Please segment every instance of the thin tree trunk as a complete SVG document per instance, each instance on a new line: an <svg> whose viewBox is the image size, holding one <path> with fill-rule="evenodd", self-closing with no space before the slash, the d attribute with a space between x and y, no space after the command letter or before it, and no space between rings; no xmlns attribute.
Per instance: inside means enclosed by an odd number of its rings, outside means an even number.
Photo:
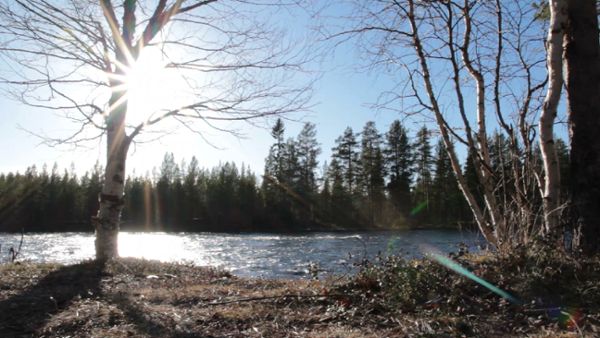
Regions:
<svg viewBox="0 0 600 338"><path fill-rule="evenodd" d="M464 177L449 134L435 95L433 91L433 87L426 58L418 31L418 26L415 18L414 5L414 1L409 0L409 17L412 33L413 46L417 54L421 68L424 84L439 128L443 139L446 150L451 160L452 168L456 176L459 187L463 193L472 212L476 222L484 238L491 244L498 247L498 242L494 232L493 226L487 222L481 209L467 185Z"/></svg>
<svg viewBox="0 0 600 338"><path fill-rule="evenodd" d="M96 259L100 261L104 261L118 256L118 236L120 225L120 218L124 203L123 202L125 178L126 159L130 142L125 132L125 121L127 105L126 100L123 99L123 93L114 93L110 101L110 106L114 108L107 118L107 161L103 186L100 196L100 205L98 213L92 220L96 233L95 247L96 249Z"/></svg>
<svg viewBox="0 0 600 338"><path fill-rule="evenodd" d="M486 117L485 94L486 87L483 75L473 64L470 58L469 52L471 36L471 17L469 1L465 0L463 10L463 19L465 26L463 44L461 51L463 62L469 73L476 83L477 109L477 123L478 127L477 136L478 150L479 156L474 159L479 181L483 188L484 198L491 219L491 223L495 231L495 236L499 245L502 245L504 240L508 237L507 233L506 221L499 208L495 193L495 182L491 168L491 162L489 152Z"/></svg>
<svg viewBox="0 0 600 338"><path fill-rule="evenodd" d="M442 134L444 145L451 161L451 166L457 180L459 187L469 206L480 229L488 241L497 246L497 239L492 226L487 222L483 213L474 196L469 188L463 175L461 167L456 155L446 127L447 125L441 113L435 112L437 122ZM450 55L449 59L452 64L453 72L453 80L455 88L455 93L457 97L458 110L462 119L465 132L466 145L476 153L475 142L469 120L467 116L461 85L460 68L456 55L457 53L454 40L455 30L455 26L452 9L453 3L447 3L448 14L447 18L448 40L447 46L449 50ZM473 159L477 168L481 165L480 161ZM433 86L426 84L426 87L429 91ZM437 108L437 102L433 105ZM478 180L480 175L478 169Z"/></svg>
<svg viewBox="0 0 600 338"><path fill-rule="evenodd" d="M600 54L596 1L590 0L568 0L568 26L565 38L566 79L568 99L569 129L571 141L570 166L571 197L573 216L573 224L577 226L579 242L575 244L586 253L596 253L600 248L600 138L598 134L600 130Z"/></svg>
<svg viewBox="0 0 600 338"><path fill-rule="evenodd" d="M559 223L558 212L560 201L560 170L555 145L553 129L555 119L563 85L562 46L567 19L567 0L550 0L550 7L551 14L547 45L547 67L549 79L549 83L540 119L540 145L545 175L543 185L543 198L545 231L547 235L556 235Z"/></svg>

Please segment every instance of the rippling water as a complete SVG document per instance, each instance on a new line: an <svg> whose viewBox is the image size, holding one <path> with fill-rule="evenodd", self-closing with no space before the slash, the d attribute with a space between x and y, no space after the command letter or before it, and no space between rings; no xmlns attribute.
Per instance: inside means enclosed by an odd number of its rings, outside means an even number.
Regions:
<svg viewBox="0 0 600 338"><path fill-rule="evenodd" d="M423 250L435 249L444 252L456 251L458 243L464 243L473 249L483 242L478 236L472 233L449 230L408 230L402 231L342 233L314 233L298 235L249 234L185 233L120 233L119 242L120 255L126 257L136 257L171 262L188 262L198 265L220 266L237 275L244 276L276 278L296 278L309 276L309 264L317 264L322 274L334 273L338 274L352 272L353 264L360 261L365 257L372 258L379 253L383 254L400 253L410 257L417 257L423 254ZM74 263L94 257L94 237L92 233L69 233L47 234L25 234L19 259L37 262L45 262ZM8 251L11 246L17 247L20 240L20 234L0 234L1 247L0 262L6 262L9 256Z"/></svg>

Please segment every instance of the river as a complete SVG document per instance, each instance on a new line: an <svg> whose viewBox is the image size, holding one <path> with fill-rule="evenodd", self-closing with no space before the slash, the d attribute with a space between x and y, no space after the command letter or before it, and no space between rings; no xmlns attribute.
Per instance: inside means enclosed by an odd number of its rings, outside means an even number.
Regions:
<svg viewBox="0 0 600 338"><path fill-rule="evenodd" d="M179 233L149 233L121 232L119 239L119 251L121 256L143 258L171 262L185 262L201 266L219 266L239 276L273 278L310 278L309 265L318 267L320 275L353 273L355 264L365 258L372 259L377 255L401 254L407 257L419 257L429 251L447 252L457 251L459 243L464 243L472 250L477 250L477 246L483 244L482 239L475 233L463 231L437 229L375 232L333 233L314 233L295 235L263 234ZM25 233L19 260L37 262L55 262L71 264L94 257L94 237L92 233ZM0 233L0 263L8 260L10 247L18 247L22 235L16 234Z"/></svg>

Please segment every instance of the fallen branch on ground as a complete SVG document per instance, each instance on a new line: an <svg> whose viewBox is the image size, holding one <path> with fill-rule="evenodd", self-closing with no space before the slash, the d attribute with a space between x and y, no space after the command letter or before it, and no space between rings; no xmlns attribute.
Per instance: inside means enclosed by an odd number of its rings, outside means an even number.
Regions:
<svg viewBox="0 0 600 338"><path fill-rule="evenodd" d="M202 305L214 306L219 305L224 305L236 303L251 302L256 301L273 300L293 298L297 299L308 298L328 298L345 297L349 297L349 295L341 294L328 294L306 295L293 295L289 294L287 295L271 296L255 297L243 298L231 300L227 300L218 302L209 302Z"/></svg>

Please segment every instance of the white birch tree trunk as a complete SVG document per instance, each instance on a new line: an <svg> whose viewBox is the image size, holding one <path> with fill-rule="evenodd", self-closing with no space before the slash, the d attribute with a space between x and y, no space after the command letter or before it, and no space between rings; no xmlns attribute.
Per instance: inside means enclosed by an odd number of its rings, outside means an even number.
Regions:
<svg viewBox="0 0 600 338"><path fill-rule="evenodd" d="M127 102L123 98L124 93L115 92L110 99L110 106L114 108L107 118L107 162L104 177L104 181L99 199L100 203L98 214L92 220L95 228L96 236L95 242L96 254L96 259L100 261L105 261L112 258L118 257L118 236L120 225L120 218L124 203L123 203L125 179L126 160L130 141L125 132L125 122L127 106Z"/></svg>
<svg viewBox="0 0 600 338"><path fill-rule="evenodd" d="M563 41L567 20L567 0L550 0L550 9L551 15L547 41L547 53L548 87L541 114L539 127L540 133L540 145L544 168L543 197L545 232L547 235L556 233L559 225L558 211L560 203L560 170L555 145L553 127L564 81L563 76Z"/></svg>
<svg viewBox="0 0 600 338"><path fill-rule="evenodd" d="M478 128L477 132L478 156L474 158L478 179L483 189L484 198L489 214L491 224L495 232L496 241L498 245L504 244L508 236L506 220L499 207L495 193L495 181L493 176L489 150L486 119L485 90L486 90L484 77L480 70L476 69L471 60L469 53L472 27L469 1L465 0L463 9L464 13L463 19L465 27L463 43L461 51L463 62L468 72L476 83L477 123Z"/></svg>
<svg viewBox="0 0 600 338"><path fill-rule="evenodd" d="M120 216L123 206L126 161L128 149L133 139L143 131L167 118L178 118L180 123L202 123L216 130L225 131L228 127L219 127L219 123L263 119L296 111L305 111L311 101L312 79L302 86L290 86L286 80L313 61L301 46L292 46L283 29L265 18L262 4L241 1L233 7L228 1L206 0L170 0L148 1L127 0L71 1L22 0L18 1L0 1L0 54L10 76L2 75L2 82L14 87L21 103L33 107L57 112L78 125L70 136L62 138L44 138L52 145L84 143L106 135L107 158L98 214L91 219L96 232L96 256L100 261L118 256L117 240ZM149 107L144 121L126 127L128 78L142 51L148 47L154 48L169 65L162 66L178 71L178 80L187 83L186 98L165 102L167 106ZM164 29L177 17L178 24L187 26L184 31L199 32L212 38L193 37L179 30ZM112 93L107 106L98 103L108 86ZM272 1L274 8L296 5L285 1ZM220 74L196 81L208 73ZM89 138L87 132L91 129L99 130ZM201 131L188 128L192 132L202 135ZM260 7L264 15L255 16Z"/></svg>
<svg viewBox="0 0 600 338"><path fill-rule="evenodd" d="M479 229L486 240L491 244L498 247L499 245L494 229L494 225L487 222L483 212L477 203L474 196L467 185L466 180L462 174L462 170L448 132L445 121L440 108L434 91L428 64L419 35L417 23L415 17L414 1L409 0L409 15L408 17L412 32L412 42L418 57L424 83L435 118L442 136L445 147L451 161L451 165L456 177L459 187L463 194L472 212Z"/></svg>

